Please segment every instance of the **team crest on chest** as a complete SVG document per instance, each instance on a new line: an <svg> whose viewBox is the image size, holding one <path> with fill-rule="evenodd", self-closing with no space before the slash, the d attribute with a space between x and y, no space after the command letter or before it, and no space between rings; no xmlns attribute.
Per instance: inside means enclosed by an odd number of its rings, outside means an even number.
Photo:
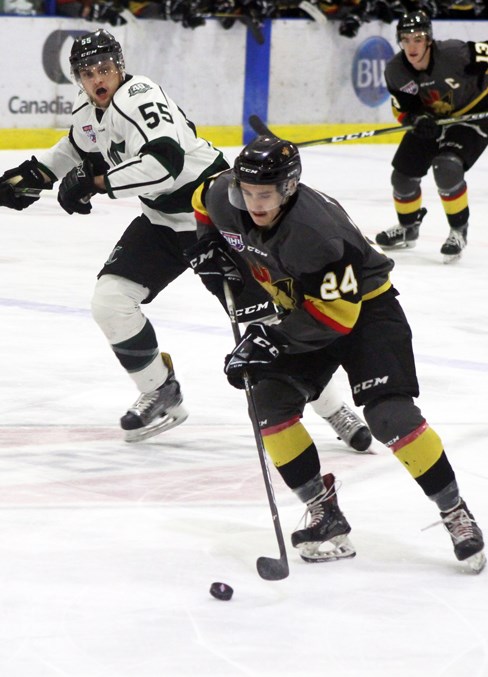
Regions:
<svg viewBox="0 0 488 677"><path fill-rule="evenodd" d="M83 131L87 136L93 143L96 143L96 135L92 125L86 125L82 127Z"/></svg>
<svg viewBox="0 0 488 677"><path fill-rule="evenodd" d="M410 82L400 88L400 91L411 95L415 95L418 93L419 89L418 85L415 81L410 81Z"/></svg>
<svg viewBox="0 0 488 677"><path fill-rule="evenodd" d="M221 231L221 234L232 248L239 252L243 251L245 247L241 235L234 233L225 231Z"/></svg>

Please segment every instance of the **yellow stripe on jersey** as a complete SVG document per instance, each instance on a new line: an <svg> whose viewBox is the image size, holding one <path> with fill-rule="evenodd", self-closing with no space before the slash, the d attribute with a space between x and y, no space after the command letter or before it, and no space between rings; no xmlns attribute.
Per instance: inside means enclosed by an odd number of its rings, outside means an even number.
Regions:
<svg viewBox="0 0 488 677"><path fill-rule="evenodd" d="M363 295L363 301L367 301L377 297L385 292L392 287L392 283L388 277L388 280L380 286L370 292Z"/></svg>
<svg viewBox="0 0 488 677"><path fill-rule="evenodd" d="M303 308L312 315L315 319L341 333L346 334L350 332L354 326L358 318L361 308L361 302L356 303L352 303L341 298L331 301L325 301L305 294Z"/></svg>
<svg viewBox="0 0 488 677"><path fill-rule="evenodd" d="M445 197L441 195L441 199L444 210L447 215L451 215L460 213L464 209L468 208L468 202L467 189L464 189L461 193L455 196L451 197Z"/></svg>
<svg viewBox="0 0 488 677"><path fill-rule="evenodd" d="M404 465L413 478L418 478L425 474L440 458L443 452L443 448L442 441L434 430L429 427L427 423L425 423L409 435L403 438L391 447L399 461Z"/></svg>
<svg viewBox="0 0 488 677"><path fill-rule="evenodd" d="M208 217L208 213L203 203L202 198L202 194L205 187L205 183L202 183L194 192L192 198L192 206L194 210Z"/></svg>
<svg viewBox="0 0 488 677"><path fill-rule="evenodd" d="M268 428L262 429L263 442L266 450L276 467L282 466L292 461L299 456L308 448L313 445L312 439L307 431L297 416L281 425Z"/></svg>
<svg viewBox="0 0 488 677"><path fill-rule="evenodd" d="M480 95L471 101L463 108L457 111L453 115L453 117L458 117L466 114L470 111L483 99L488 95L488 88L486 88Z"/></svg>

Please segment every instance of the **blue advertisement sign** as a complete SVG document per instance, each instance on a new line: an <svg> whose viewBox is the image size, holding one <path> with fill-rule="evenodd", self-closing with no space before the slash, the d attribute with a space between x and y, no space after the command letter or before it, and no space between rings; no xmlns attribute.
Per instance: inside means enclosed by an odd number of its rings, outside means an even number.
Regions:
<svg viewBox="0 0 488 677"><path fill-rule="evenodd" d="M370 107L378 107L388 100L389 95L384 78L384 72L386 64L394 55L394 50L387 40L378 36L367 38L359 47L354 56L352 70L352 80L355 93L361 102Z"/></svg>

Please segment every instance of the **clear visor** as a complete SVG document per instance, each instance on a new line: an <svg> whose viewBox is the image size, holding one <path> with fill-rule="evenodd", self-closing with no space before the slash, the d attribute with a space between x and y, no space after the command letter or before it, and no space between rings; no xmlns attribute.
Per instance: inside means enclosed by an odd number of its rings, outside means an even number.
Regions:
<svg viewBox="0 0 488 677"><path fill-rule="evenodd" d="M427 33L423 31L417 32L408 32L400 34L399 44L402 48L408 45L420 44L424 44L430 40L430 38Z"/></svg>
<svg viewBox="0 0 488 677"><path fill-rule="evenodd" d="M296 188L296 180L288 180L275 184L248 184L235 179L229 184L228 193L229 202L235 207L241 210L256 213L263 213L272 211L282 206L287 199L294 191L290 191L290 183L294 183L294 188Z"/></svg>
<svg viewBox="0 0 488 677"><path fill-rule="evenodd" d="M77 64L71 68L72 80L82 88L84 82L88 82L98 76L106 76L115 73L120 73L123 78L124 65L117 54L113 53L109 53L101 55L94 55L81 60Z"/></svg>

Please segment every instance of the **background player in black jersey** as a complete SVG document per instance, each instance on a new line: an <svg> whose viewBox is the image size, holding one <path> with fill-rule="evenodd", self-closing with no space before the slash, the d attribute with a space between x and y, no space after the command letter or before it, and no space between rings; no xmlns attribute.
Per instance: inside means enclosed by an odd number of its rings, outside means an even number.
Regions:
<svg viewBox="0 0 488 677"><path fill-rule="evenodd" d="M449 234L441 249L445 262L458 258L467 243L469 211L465 174L475 163L488 145L488 122L455 124L443 127L436 124L437 119L488 110L488 42L438 41L433 40L432 24L427 15L420 10L407 15L400 20L397 27L397 40L402 50L386 65L385 76L395 115L402 124L414 126L414 130L405 134L392 161L393 168L392 179L394 203L400 224L376 235L376 242L385 248L414 247L419 235L419 228L426 211L422 206L421 181L431 167L450 229Z"/></svg>
<svg viewBox="0 0 488 677"><path fill-rule="evenodd" d="M72 78L81 88L74 105L70 133L52 148L0 175L0 205L20 210L30 206L40 198L22 193L24 189L50 188L56 180L63 177L58 196L61 206L69 213L90 214L90 197L97 192L107 192L112 199L139 196L143 213L128 226L99 274L92 301L93 314L120 363L134 381L141 394L120 421L127 441L138 442L183 422L187 415L169 353L160 353L154 328L141 308L188 268L182 251L196 241L196 230L191 203L192 194L202 179L229 166L221 151L197 135L195 127L161 87L145 76L126 74L122 47L108 31L101 29L77 38L73 44L70 57ZM315 404L316 412L327 420L338 436L355 451L367 451L372 436L364 423L343 401L336 387L330 385ZM275 312L268 297L252 289L237 300L244 321Z"/></svg>
<svg viewBox="0 0 488 677"><path fill-rule="evenodd" d="M213 269L215 294L215 280L229 274L229 250L243 258L254 276L284 313L279 324L251 323L240 342L226 359L225 371L232 386L243 387L243 372L251 378L261 432L266 450L287 486L308 506L310 523L292 534L292 542L307 562L354 555L354 550L347 537L351 528L338 506L333 475L322 477L316 446L300 420L306 403L316 398L340 364L346 370L356 406L364 406L364 415L374 436L389 447L424 492L440 508L442 520L451 536L457 559L467 561L476 572L485 565L482 533L459 493L457 482L439 436L428 424L414 401L419 392L411 341L411 331L389 277L394 263L363 236L340 205L332 198L300 183L301 163L297 147L273 136L261 136L246 146L236 160L233 168L205 181L192 198L197 220L207 228L207 234L187 253L196 272L207 278ZM326 541L336 546L324 554L322 547Z"/></svg>

